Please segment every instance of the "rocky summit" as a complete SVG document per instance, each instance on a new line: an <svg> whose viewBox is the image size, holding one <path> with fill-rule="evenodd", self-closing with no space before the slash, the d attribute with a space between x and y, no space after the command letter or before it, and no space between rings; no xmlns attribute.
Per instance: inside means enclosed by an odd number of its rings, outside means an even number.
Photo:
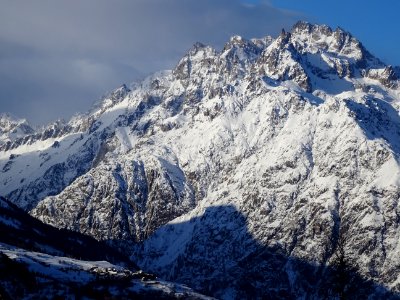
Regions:
<svg viewBox="0 0 400 300"><path fill-rule="evenodd" d="M80 232L124 249L144 271L153 273L166 280L185 284L204 294L223 299L268 299L373 298L398 298L400 294L400 105L399 68L386 65L367 51L361 42L343 29L298 22L289 33L284 31L276 38L247 39L233 36L220 51L197 42L172 70L156 73L140 82L118 88L95 105L88 113L77 115L68 122L56 122L40 130L29 129L26 124L18 134L6 134L2 124L0 133L8 137L0 139L0 194L41 221L56 227Z"/></svg>

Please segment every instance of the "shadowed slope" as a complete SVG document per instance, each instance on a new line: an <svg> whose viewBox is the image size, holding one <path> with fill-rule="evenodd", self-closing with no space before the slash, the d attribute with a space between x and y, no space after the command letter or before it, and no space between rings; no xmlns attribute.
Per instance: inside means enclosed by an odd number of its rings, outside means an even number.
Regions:
<svg viewBox="0 0 400 300"><path fill-rule="evenodd" d="M352 262L348 260L347 253L343 252L343 246L338 239L330 238L332 242L332 266L314 264L302 259L287 255L287 250L283 249L281 245L267 246L256 240L247 230L247 218L232 205L225 206L214 206L206 208L202 216L189 219L180 223L174 221L160 228L142 246L143 257L137 262L145 269L157 273L166 279L186 284L204 293L223 299L334 299L338 296L342 299L365 299L369 296L388 299L400 299L400 295L391 292L386 288L360 276Z"/></svg>

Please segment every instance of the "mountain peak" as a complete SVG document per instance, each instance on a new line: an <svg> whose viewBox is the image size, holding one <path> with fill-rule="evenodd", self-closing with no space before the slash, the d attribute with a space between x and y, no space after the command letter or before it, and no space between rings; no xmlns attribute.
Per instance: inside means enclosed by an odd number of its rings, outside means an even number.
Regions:
<svg viewBox="0 0 400 300"><path fill-rule="evenodd" d="M247 45L251 42L238 35L233 35L235 36L230 37L229 41L225 44L223 49L222 52L228 49L230 49L234 47L244 47L242 46Z"/></svg>
<svg viewBox="0 0 400 300"><path fill-rule="evenodd" d="M104 112L107 109L113 106L123 100L128 94L131 90L125 85L127 84L122 84L121 86L115 89L104 96L98 101L93 105L92 112L100 110L100 113Z"/></svg>
<svg viewBox="0 0 400 300"><path fill-rule="evenodd" d="M321 25L317 24L313 24L305 21L299 21L292 27L291 32L294 33L300 33L311 34L315 32L319 32L327 36L332 34L333 30L328 26L323 24Z"/></svg>
<svg viewBox="0 0 400 300"><path fill-rule="evenodd" d="M189 50L187 55L192 56L194 56L200 52L207 51L207 49L211 49L211 47L200 42L197 42L193 44L193 45Z"/></svg>
<svg viewBox="0 0 400 300"><path fill-rule="evenodd" d="M253 60L260 55L262 50L266 47L266 40L248 40L240 36L236 35L231 37L228 43L225 44L223 49L221 53L221 57L223 57L229 60L235 60L238 65L241 63L247 64L246 63Z"/></svg>
<svg viewBox="0 0 400 300"><path fill-rule="evenodd" d="M26 119L16 117L16 116L8 112L4 112L6 113L0 113L0 122L3 123L9 122L10 123L23 123L27 122Z"/></svg>
<svg viewBox="0 0 400 300"><path fill-rule="evenodd" d="M114 99L112 100L120 99L124 97L131 91L126 85L127 84L122 84L121 86L117 88L108 95L107 98Z"/></svg>
<svg viewBox="0 0 400 300"><path fill-rule="evenodd" d="M10 113L0 113L0 146L6 142L10 142L18 138L31 134L35 132L34 128L28 123L26 119L21 119L15 116Z"/></svg>

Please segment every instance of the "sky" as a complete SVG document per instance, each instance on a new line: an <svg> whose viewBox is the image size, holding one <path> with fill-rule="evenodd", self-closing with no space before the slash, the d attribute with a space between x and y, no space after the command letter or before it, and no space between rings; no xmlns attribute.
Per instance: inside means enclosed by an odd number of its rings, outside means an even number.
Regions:
<svg viewBox="0 0 400 300"><path fill-rule="evenodd" d="M136 81L157 70L171 69L196 41L221 49L233 34L249 38L269 35L277 36L282 28L289 30L296 21L302 20L329 25L335 28L339 26L349 31L356 37L374 54L389 64L400 65L400 37L399 33L400 21L396 14L400 9L400 1L396 0L346 0L325 1L317 0L119 0L0 0L0 112L9 112L16 116L26 118L34 125L42 125L60 118L68 119L76 112L85 112L105 94L125 83Z"/></svg>

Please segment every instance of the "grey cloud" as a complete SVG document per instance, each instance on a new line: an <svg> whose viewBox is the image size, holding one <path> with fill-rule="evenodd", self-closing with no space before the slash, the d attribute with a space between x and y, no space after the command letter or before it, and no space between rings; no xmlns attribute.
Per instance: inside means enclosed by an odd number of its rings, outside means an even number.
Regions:
<svg viewBox="0 0 400 300"><path fill-rule="evenodd" d="M195 41L200 41L220 49L231 35L238 34L249 38L264 36L268 34L276 35L282 27L288 27L301 17L295 13L276 9L267 2L257 5L245 5L238 0L138 0L134 1L78 0L63 1L41 0L35 1L3 0L1 4L0 19L0 111L10 111L17 115L26 117L36 123L47 122L58 117L70 117L74 112L88 109L93 101L107 91L125 82L130 82L156 70L171 68Z"/></svg>

